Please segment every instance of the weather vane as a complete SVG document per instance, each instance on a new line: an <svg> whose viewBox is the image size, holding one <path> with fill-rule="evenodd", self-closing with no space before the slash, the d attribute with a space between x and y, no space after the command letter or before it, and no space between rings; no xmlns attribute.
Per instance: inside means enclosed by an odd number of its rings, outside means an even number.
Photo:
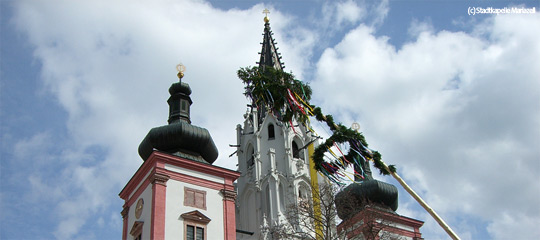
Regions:
<svg viewBox="0 0 540 240"><path fill-rule="evenodd" d="M179 63L176 67L176 68L178 72L177 76L178 76L179 79L183 78L185 70L186 70L186 67L181 63Z"/></svg>
<svg viewBox="0 0 540 240"><path fill-rule="evenodd" d="M262 13L266 14L265 15L264 21L267 22L269 22L268 14L271 12L266 8L265 8Z"/></svg>

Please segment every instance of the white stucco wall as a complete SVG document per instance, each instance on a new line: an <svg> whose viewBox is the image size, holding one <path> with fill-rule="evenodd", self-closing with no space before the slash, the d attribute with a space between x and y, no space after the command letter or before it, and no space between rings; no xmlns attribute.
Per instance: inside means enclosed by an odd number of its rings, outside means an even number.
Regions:
<svg viewBox="0 0 540 240"><path fill-rule="evenodd" d="M135 189L135 191L131 192L128 198L129 198L129 199L133 197L133 196L141 186L144 182L145 181L142 181L138 183ZM147 172L143 179L149 178L148 177L151 172L152 172L153 168L151 168L150 171Z"/></svg>
<svg viewBox="0 0 540 240"><path fill-rule="evenodd" d="M195 177L215 182L222 183L224 182L224 178L196 171L189 169L184 168L168 164L165 164L165 169L171 171L184 174Z"/></svg>
<svg viewBox="0 0 540 240"><path fill-rule="evenodd" d="M129 208L128 221L127 240L134 239L134 238L130 233L135 222L138 221L144 221L142 232L142 239L150 239L151 223L152 199L152 186L150 183L141 194ZM135 213L137 201L142 198L144 202L143 209L140 218L136 219Z"/></svg>
<svg viewBox="0 0 540 240"><path fill-rule="evenodd" d="M165 239L184 239L184 219L179 215L197 210L212 220L207 224L207 229L206 231L208 240L215 239L224 239L224 233L223 198L218 190L211 189L170 179L167 183L167 185L165 227ZM184 188L186 187L207 192L206 193L206 210L194 207L184 206Z"/></svg>

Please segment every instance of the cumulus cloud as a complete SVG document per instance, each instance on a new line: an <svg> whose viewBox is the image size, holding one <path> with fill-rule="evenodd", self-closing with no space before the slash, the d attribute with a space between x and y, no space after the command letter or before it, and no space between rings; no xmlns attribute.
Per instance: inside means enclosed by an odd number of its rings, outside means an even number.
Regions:
<svg viewBox="0 0 540 240"><path fill-rule="evenodd" d="M221 154L215 164L234 169L237 160L227 156L234 151L227 145L236 142L235 125L241 123L247 101L242 94L243 86L236 76L237 68L256 64L263 27L261 9L268 7L272 10L272 26L286 65L301 79L307 75L313 50L323 37L325 29L306 29L295 23L297 19L266 6L257 5L245 10L219 10L202 1L161 1L148 4L138 1L45 2L16 1L13 21L34 47L34 57L42 64L41 79L67 113L67 139L52 138L48 133L39 133L16 144L15 157L44 168L29 168L33 176L26 177L33 187L29 196L40 196L45 190L51 193L47 201L54 206L45 212L54 226L54 236L60 239L100 238L102 233L120 229L121 221L119 213L122 203L117 194L142 162L137 153L137 147L150 128L166 124L168 88L176 79L175 65L181 61L187 68L185 79L193 90L192 123L209 129ZM534 204L540 197L538 153L540 116L539 71L532 67L540 55L539 33L531 30L540 28L538 16L514 15L492 17L472 33L431 31L420 23L413 25L415 40L398 49L388 43L388 38L375 36L376 27L385 19L389 9L387 0L369 7L363 2L342 1L328 7L330 15L321 24L341 23L353 28L340 43L325 50L318 62L313 82L314 102L346 124L359 121L371 147L380 150L388 164L397 164L400 172L431 205L455 224L462 215L478 217L489 223L489 233L502 239L509 233L531 234L522 237L538 236L538 232L520 230L520 226L531 226L538 221L540 213ZM400 203L405 214L427 221L423 231L444 238L444 234L425 212L421 212L402 193ZM471 230L456 223L458 233L470 234ZM55 151L45 156L24 151L47 152L51 147ZM86 226L100 227L102 231L91 233ZM356 27L365 18L373 19Z"/></svg>
<svg viewBox="0 0 540 240"><path fill-rule="evenodd" d="M430 19L428 19L424 21L420 21L416 19L414 19L411 23L411 24L408 30L408 34L412 37L417 38L420 34L425 32L432 33L434 32L434 29Z"/></svg>
<svg viewBox="0 0 540 240"><path fill-rule="evenodd" d="M381 151L388 164L397 164L398 170L425 198L431 205L456 226L456 231L468 237L470 230L459 224L465 216L474 216L491 223L490 231L495 239L505 239L501 232L522 234L522 239L538 238L540 232L529 229L530 222L538 222L540 214L537 204L540 197L540 182L538 176L540 153L538 148L540 141L540 70L531 63L540 61L540 33L530 30L540 26L540 18L536 15L505 15L489 19L479 27L489 31L482 36L472 33L442 31L435 33L422 29L416 40L398 49L388 43L387 38L374 36L373 28L362 25L352 31L335 47L326 49L318 63L317 78L313 85L318 100L335 114L360 122L371 146ZM432 225L431 218L425 218L427 227ZM400 201L410 201L403 194ZM524 214L529 218L519 218Z"/></svg>
<svg viewBox="0 0 540 240"><path fill-rule="evenodd" d="M355 1L348 0L350 1L342 1L335 3L330 3L328 2L324 4L321 10L323 18L320 22L323 29L331 29L342 28L346 24L354 24L358 22L365 14L365 9L361 8Z"/></svg>
<svg viewBox="0 0 540 240"><path fill-rule="evenodd" d="M58 177L61 182L47 187L54 193L60 193L55 209L58 222L54 235L57 239L70 239L85 236L99 237L88 232L83 227L91 221L102 222L102 213L121 209L122 203L116 195L142 162L137 153L138 144L151 128L166 124L168 113L167 98L169 85L177 80L175 66L181 61L187 68L184 79L193 89L192 124L208 128L212 134L220 153L217 164L234 169L237 160L227 156L234 151L227 146L236 142L235 125L241 123L247 101L243 95L243 86L236 76L236 69L254 64L258 59L263 23L260 10L265 8L261 5L255 5L250 9L225 11L216 9L207 3L199 1L158 1L151 5L132 1L53 2L17 1L15 5L14 22L19 30L24 33L35 48L34 55L42 64L41 76L48 91L54 94L68 115L67 125L69 136L62 151L49 160L60 163ZM287 58L292 59L290 63L301 75L302 63L298 63L300 51L308 49L314 41L311 33L296 27L300 34L288 36L287 41L279 45L288 50ZM272 22L275 31L291 28L290 17L272 11L277 20ZM33 139L19 143L21 149L43 140L44 136L36 135ZM44 177L35 176L29 179L38 188L41 181L48 181ZM290 44L301 46L294 49Z"/></svg>

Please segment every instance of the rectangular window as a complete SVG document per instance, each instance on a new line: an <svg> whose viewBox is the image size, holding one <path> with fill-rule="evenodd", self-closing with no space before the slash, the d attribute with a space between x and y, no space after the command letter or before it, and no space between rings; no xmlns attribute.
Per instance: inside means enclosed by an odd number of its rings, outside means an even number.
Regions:
<svg viewBox="0 0 540 240"><path fill-rule="evenodd" d="M186 240L205 240L205 229L202 227L197 227L190 225L186 225Z"/></svg>
<svg viewBox="0 0 540 240"><path fill-rule="evenodd" d="M186 234L186 240L195 240L195 235L194 226L187 225Z"/></svg>
<svg viewBox="0 0 540 240"><path fill-rule="evenodd" d="M197 230L196 233L196 239L199 240L204 240L204 228L198 227L195 229Z"/></svg>
<svg viewBox="0 0 540 240"><path fill-rule="evenodd" d="M198 190L186 187L184 189L184 206L187 206L194 207L206 210L206 191Z"/></svg>

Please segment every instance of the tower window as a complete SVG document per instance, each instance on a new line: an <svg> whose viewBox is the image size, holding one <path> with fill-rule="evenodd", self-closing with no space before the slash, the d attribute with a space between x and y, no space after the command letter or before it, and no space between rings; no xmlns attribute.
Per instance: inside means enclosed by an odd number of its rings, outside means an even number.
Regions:
<svg viewBox="0 0 540 240"><path fill-rule="evenodd" d="M181 104L180 109L181 113L188 114L189 116L189 104L187 100L182 99L180 102Z"/></svg>
<svg viewBox="0 0 540 240"><path fill-rule="evenodd" d="M184 220L184 240L206 240L207 232L207 224L211 221L208 217L196 210L194 211L182 214L181 216Z"/></svg>
<svg viewBox="0 0 540 240"><path fill-rule="evenodd" d="M250 145L248 146L247 157L246 155L247 159L247 164L248 168L254 165L254 150L252 145Z"/></svg>
<svg viewBox="0 0 540 240"><path fill-rule="evenodd" d="M191 225L187 225L186 234L186 239L189 240L203 240L205 239L204 234L204 228L200 227L196 227Z"/></svg>
<svg viewBox="0 0 540 240"><path fill-rule="evenodd" d="M268 127L268 139L270 140L275 139L275 135L274 126L273 124L269 124Z"/></svg>
<svg viewBox="0 0 540 240"><path fill-rule="evenodd" d="M181 100L181 110L183 111L187 111L187 105L185 100Z"/></svg>
<svg viewBox="0 0 540 240"><path fill-rule="evenodd" d="M296 142L294 140L292 143L292 148L293 158L300 158L300 151L298 146Z"/></svg>
<svg viewBox="0 0 540 240"><path fill-rule="evenodd" d="M265 191L265 204L267 216L271 217L270 213L271 215L270 196L270 192L269 185L267 185Z"/></svg>

